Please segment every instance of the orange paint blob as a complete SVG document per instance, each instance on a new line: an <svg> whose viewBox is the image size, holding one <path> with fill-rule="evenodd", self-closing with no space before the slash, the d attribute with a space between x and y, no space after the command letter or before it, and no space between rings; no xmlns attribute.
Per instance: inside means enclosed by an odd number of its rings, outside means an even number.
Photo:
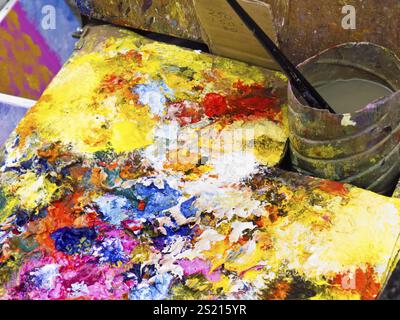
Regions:
<svg viewBox="0 0 400 320"><path fill-rule="evenodd" d="M372 266L368 265L365 270L361 268L357 269L354 275L349 274L340 274L336 275L332 281L332 284L339 286L344 290L354 291L360 294L362 300L374 300L378 295L380 291L381 286L377 278L376 279L377 274Z"/></svg>
<svg viewBox="0 0 400 320"><path fill-rule="evenodd" d="M350 192L349 191L343 183L333 181L323 180L319 186L320 190L327 192L331 194L344 195L346 195Z"/></svg>
<svg viewBox="0 0 400 320"><path fill-rule="evenodd" d="M48 207L46 217L40 220L31 222L29 228L32 233L36 234L36 238L41 248L53 251L55 250L54 241L51 237L51 234L60 228L69 227L81 228L82 227L92 227L96 222L97 213L90 214L86 216L81 215L83 209L82 208L81 199L84 194L78 192L66 197L63 201L56 202Z"/></svg>
<svg viewBox="0 0 400 320"><path fill-rule="evenodd" d="M281 281L273 289L268 297L269 300L285 300L289 293L291 288L291 284L286 281Z"/></svg>
<svg viewBox="0 0 400 320"><path fill-rule="evenodd" d="M146 207L146 203L143 201L139 201L138 204L138 210L140 211L144 211Z"/></svg>

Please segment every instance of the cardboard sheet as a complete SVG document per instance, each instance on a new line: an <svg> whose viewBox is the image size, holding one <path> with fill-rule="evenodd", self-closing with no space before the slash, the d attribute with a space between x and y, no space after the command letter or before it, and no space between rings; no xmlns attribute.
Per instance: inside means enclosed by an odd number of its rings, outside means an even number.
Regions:
<svg viewBox="0 0 400 320"><path fill-rule="evenodd" d="M248 63L272 69L278 70L279 66L253 35L251 32L232 9L226 1L198 0L194 0L195 10L203 32L203 39L208 44L211 51L215 54L247 62ZM245 0L241 0L239 3L273 41L277 43L277 39L273 19L272 11L269 5L261 1Z"/></svg>

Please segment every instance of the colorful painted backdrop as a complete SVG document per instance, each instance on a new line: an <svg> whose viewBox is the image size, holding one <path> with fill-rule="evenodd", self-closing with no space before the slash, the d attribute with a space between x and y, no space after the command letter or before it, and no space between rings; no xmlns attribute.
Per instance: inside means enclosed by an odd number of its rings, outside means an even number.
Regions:
<svg viewBox="0 0 400 320"><path fill-rule="evenodd" d="M0 22L0 92L11 95L32 99L38 99L51 80L59 70L63 64L73 51L75 41L71 35L79 25L79 18L75 16L67 3L63 0L17 0L8 1L12 8Z"/></svg>
<svg viewBox="0 0 400 320"><path fill-rule="evenodd" d="M0 145L2 145L9 135L14 129L18 123L25 114L27 110L26 108L15 106L0 102L0 129L1 127L0 134Z"/></svg>

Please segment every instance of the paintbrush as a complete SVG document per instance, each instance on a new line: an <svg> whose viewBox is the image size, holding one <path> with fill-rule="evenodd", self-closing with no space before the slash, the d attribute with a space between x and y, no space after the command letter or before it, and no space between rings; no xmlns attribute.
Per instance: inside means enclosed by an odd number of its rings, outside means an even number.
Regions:
<svg viewBox="0 0 400 320"><path fill-rule="evenodd" d="M251 30L253 34L274 59L280 66L288 78L292 86L297 93L302 96L309 106L313 108L327 110L334 114L336 113L325 100L294 65L290 61L261 28L241 6L236 0L226 0L232 8L241 19L246 26Z"/></svg>

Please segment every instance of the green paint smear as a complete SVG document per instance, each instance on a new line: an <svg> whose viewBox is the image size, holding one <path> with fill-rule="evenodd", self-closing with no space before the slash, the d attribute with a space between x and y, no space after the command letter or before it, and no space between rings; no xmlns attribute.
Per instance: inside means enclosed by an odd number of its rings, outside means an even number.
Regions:
<svg viewBox="0 0 400 320"><path fill-rule="evenodd" d="M0 210L3 210L5 207L7 202L6 197L2 189L0 189Z"/></svg>

